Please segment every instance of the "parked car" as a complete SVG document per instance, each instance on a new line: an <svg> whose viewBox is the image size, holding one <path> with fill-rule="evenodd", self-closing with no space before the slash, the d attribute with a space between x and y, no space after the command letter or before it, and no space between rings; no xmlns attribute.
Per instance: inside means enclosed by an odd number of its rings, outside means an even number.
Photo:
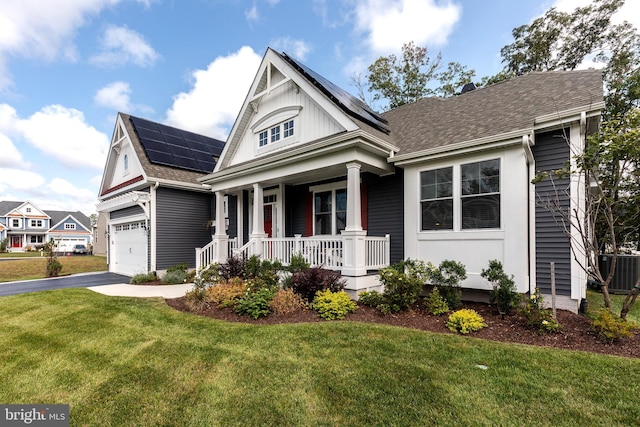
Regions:
<svg viewBox="0 0 640 427"><path fill-rule="evenodd" d="M73 251L74 254L87 254L87 248L86 246L81 244L78 244L74 246Z"/></svg>

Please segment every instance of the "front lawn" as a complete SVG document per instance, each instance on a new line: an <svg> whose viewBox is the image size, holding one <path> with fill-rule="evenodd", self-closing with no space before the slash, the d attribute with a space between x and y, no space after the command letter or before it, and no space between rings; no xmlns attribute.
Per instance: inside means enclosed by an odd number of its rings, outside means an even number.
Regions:
<svg viewBox="0 0 640 427"><path fill-rule="evenodd" d="M0 402L23 403L70 403L72 425L169 425L192 426L233 425L253 426L276 425L462 425L634 425L640 417L640 360L485 341L470 337L436 334L376 324L337 322L259 326L224 322L179 312L168 307L163 300L107 297L82 288L0 297Z"/></svg>
<svg viewBox="0 0 640 427"><path fill-rule="evenodd" d="M0 260L0 282L14 281L36 279L40 279L45 277L46 263L47 257L41 257L37 258L30 258L11 260ZM107 271L106 257L98 256L83 255L81 256L60 256L58 259L63 267L60 275L64 275L91 272Z"/></svg>

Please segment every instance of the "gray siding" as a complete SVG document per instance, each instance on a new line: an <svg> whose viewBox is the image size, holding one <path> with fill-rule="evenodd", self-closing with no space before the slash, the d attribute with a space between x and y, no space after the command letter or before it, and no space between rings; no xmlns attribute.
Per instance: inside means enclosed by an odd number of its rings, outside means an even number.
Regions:
<svg viewBox="0 0 640 427"><path fill-rule="evenodd" d="M131 216L144 214L143 209L139 206L135 205L137 206L133 206L119 210L111 212L110 215L110 220L119 219L123 219Z"/></svg>
<svg viewBox="0 0 640 427"><path fill-rule="evenodd" d="M300 185L298 186L286 186L285 191L286 208L285 209L285 233L287 237L292 237L296 234L306 236L306 221L308 213L309 185Z"/></svg>
<svg viewBox="0 0 640 427"><path fill-rule="evenodd" d="M367 224L368 236L383 236L389 233L391 241L391 264L404 259L404 231L403 170L396 168L395 174L383 177L370 174L363 174L362 181L366 186L368 219Z"/></svg>
<svg viewBox="0 0 640 427"><path fill-rule="evenodd" d="M237 210L237 201L238 197L233 195L228 195L228 212L229 226L227 232L230 238L234 238L238 236ZM212 209L215 214L215 199L214 197Z"/></svg>
<svg viewBox="0 0 640 427"><path fill-rule="evenodd" d="M162 270L178 264L185 263L191 268L195 268L195 248L204 246L211 241L212 231L204 225L211 218L215 203L213 194L199 193L159 187L156 194L156 225L155 229L157 250L156 255L156 269Z"/></svg>
<svg viewBox="0 0 640 427"><path fill-rule="evenodd" d="M555 262L556 290L558 295L571 295L571 252L569 240L556 221L561 221L560 215L551 211L544 206L544 201L549 197L559 197L560 204L564 210L568 211L570 204L570 199L568 193L569 179L555 180L556 189L553 188L550 180L546 179L536 184L535 228L536 232L536 286L544 293L550 293L551 285L550 262ZM537 171L549 171L561 168L569 158L570 154L569 146L563 135L568 135L568 130L557 130L557 131L536 135L536 144L532 147Z"/></svg>

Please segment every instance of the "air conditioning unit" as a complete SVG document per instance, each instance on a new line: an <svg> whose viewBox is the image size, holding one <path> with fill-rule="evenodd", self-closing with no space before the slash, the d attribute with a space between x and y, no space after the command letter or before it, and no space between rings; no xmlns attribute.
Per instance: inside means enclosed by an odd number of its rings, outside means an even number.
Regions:
<svg viewBox="0 0 640 427"><path fill-rule="evenodd" d="M632 290L636 282L640 277L640 255L617 255L616 270L613 278L609 286L609 291L613 293L627 293ZM602 274L606 276L610 270L611 263L612 259L611 255L601 255L599 258L599 265Z"/></svg>

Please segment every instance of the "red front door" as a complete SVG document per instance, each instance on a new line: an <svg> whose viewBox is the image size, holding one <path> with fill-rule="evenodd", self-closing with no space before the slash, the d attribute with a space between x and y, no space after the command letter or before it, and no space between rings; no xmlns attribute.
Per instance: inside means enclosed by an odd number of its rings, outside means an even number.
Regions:
<svg viewBox="0 0 640 427"><path fill-rule="evenodd" d="M10 247L13 248L21 248L22 246L22 236L11 236L11 243Z"/></svg>
<svg viewBox="0 0 640 427"><path fill-rule="evenodd" d="M272 234L272 224L273 210L273 206L271 205L264 205L264 231L268 236L269 237L273 237Z"/></svg>

